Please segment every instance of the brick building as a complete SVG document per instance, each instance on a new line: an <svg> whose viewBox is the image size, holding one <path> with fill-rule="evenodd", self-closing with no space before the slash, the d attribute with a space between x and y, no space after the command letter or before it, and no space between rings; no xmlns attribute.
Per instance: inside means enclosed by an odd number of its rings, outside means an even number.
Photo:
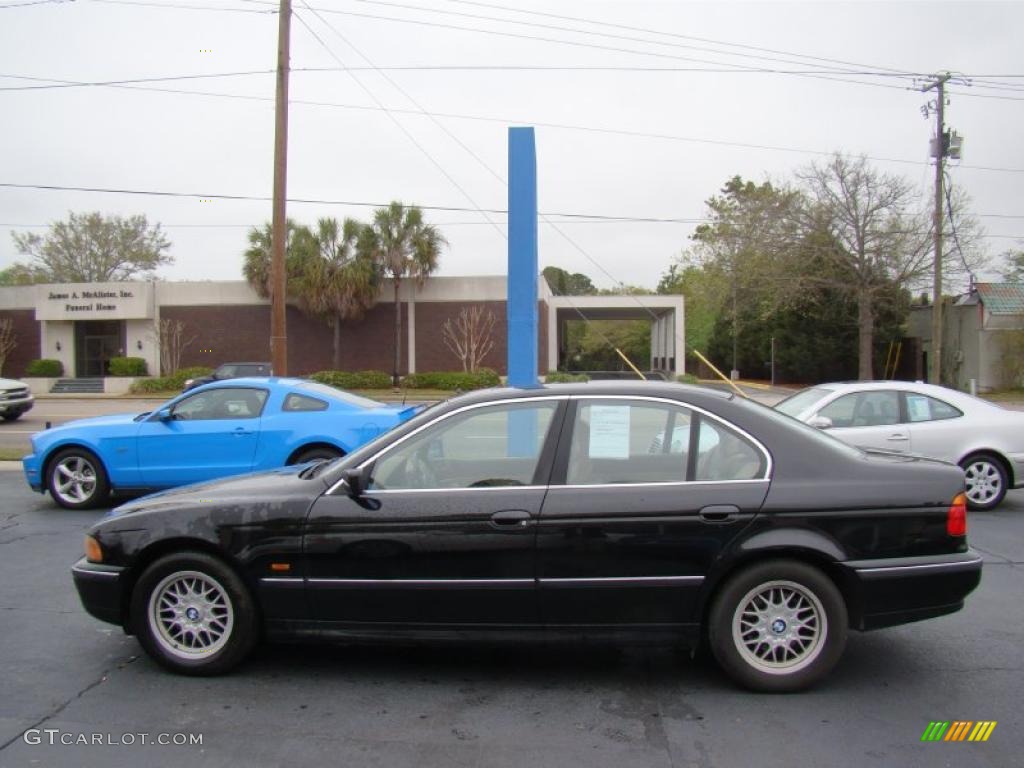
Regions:
<svg viewBox="0 0 1024 768"><path fill-rule="evenodd" d="M4 368L4 376L22 376L28 361L38 358L60 359L67 377L103 377L110 357L123 355L145 358L151 373L159 372L160 358L154 324L165 318L181 320L185 327L184 339L193 339L182 354L181 366L214 365L228 361L269 361L270 303L258 297L245 281L193 282L138 282L0 287L0 318L12 318L17 343ZM506 278L498 277L431 277L418 287L412 280L402 282L401 373L461 369L461 362L442 340L445 320L455 319L463 308L481 305L494 314L494 345L482 363L505 374L507 349ZM559 348L567 321L581 318L639 318L651 321L652 357L649 368L680 374L683 357L674 353L683 336L683 301L681 296L554 297L544 279L539 277L539 371L543 374L560 366ZM362 320L341 327L341 369L392 371L394 356L394 290L386 280L377 302ZM289 373L300 375L332 368L333 333L324 321L304 315L297 307L287 307Z"/></svg>

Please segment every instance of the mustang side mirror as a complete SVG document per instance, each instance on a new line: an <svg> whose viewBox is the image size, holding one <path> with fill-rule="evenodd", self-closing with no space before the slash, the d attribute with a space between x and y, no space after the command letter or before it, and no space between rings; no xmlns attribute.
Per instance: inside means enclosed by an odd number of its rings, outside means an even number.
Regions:
<svg viewBox="0 0 1024 768"><path fill-rule="evenodd" d="M161 421L165 421L164 422L172 420L173 416L170 408L164 408L159 410L157 414L157 418Z"/></svg>
<svg viewBox="0 0 1024 768"><path fill-rule="evenodd" d="M370 466L362 468L350 468L343 471L342 478L345 482L349 490L349 495L354 498L358 498L362 496L370 482Z"/></svg>
<svg viewBox="0 0 1024 768"><path fill-rule="evenodd" d="M830 418L818 415L808 421L809 425L818 429L829 429L833 427L833 422Z"/></svg>

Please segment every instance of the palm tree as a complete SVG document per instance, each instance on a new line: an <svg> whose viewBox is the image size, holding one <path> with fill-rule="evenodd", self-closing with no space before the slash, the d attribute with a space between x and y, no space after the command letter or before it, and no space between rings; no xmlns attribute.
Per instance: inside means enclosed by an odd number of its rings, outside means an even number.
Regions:
<svg viewBox="0 0 1024 768"><path fill-rule="evenodd" d="M318 220L316 233L307 229L299 234L297 252L297 276L290 290L305 313L325 318L333 332L333 368L340 368L341 346L341 326L344 321L359 320L375 302L379 291L380 271L371 257L355 248L365 225L353 219L346 218L340 228L336 219L323 218Z"/></svg>
<svg viewBox="0 0 1024 768"><path fill-rule="evenodd" d="M393 280L394 293L395 323L393 384L398 387L400 366L401 322L401 306L399 300L400 283L404 278L411 278L420 283L437 269L441 248L448 243L435 227L424 223L421 209L415 206L405 207L401 202L393 201L390 205L375 211L372 224L364 228L359 239L359 250L374 261L378 268Z"/></svg>
<svg viewBox="0 0 1024 768"><path fill-rule="evenodd" d="M262 298L271 298L272 227L270 223L266 223L261 229L255 227L251 228L248 234L249 247L244 254L243 275L255 292ZM294 256L296 237L299 232L308 228L297 226L293 220L286 220L286 280L290 281L295 270Z"/></svg>

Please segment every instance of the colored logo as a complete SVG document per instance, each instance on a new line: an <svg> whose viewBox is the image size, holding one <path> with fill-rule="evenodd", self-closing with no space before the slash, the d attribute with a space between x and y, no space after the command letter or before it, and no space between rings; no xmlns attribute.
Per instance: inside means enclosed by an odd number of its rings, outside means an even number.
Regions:
<svg viewBox="0 0 1024 768"><path fill-rule="evenodd" d="M920 738L922 742L952 741L957 742L967 741L978 742L988 741L998 721L931 721Z"/></svg>

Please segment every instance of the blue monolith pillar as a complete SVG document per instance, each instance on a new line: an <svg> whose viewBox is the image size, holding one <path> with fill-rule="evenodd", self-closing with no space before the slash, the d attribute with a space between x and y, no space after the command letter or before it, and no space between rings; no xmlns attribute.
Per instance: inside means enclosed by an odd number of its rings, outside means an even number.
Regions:
<svg viewBox="0 0 1024 768"><path fill-rule="evenodd" d="M508 158L508 205L509 215L507 313L508 340L507 353L508 385L515 387L534 387L538 385L538 232L535 136L533 127L513 127L509 129Z"/></svg>

